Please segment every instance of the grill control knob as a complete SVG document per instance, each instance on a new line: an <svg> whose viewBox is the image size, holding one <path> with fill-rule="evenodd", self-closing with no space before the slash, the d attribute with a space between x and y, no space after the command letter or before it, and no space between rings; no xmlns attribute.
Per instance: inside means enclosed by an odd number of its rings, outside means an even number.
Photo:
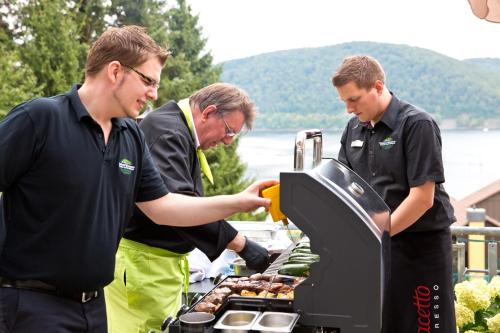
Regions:
<svg viewBox="0 0 500 333"><path fill-rule="evenodd" d="M360 185L355 182L352 182L348 187L352 194L353 193L354 195L358 195L360 196L364 194L364 190Z"/></svg>

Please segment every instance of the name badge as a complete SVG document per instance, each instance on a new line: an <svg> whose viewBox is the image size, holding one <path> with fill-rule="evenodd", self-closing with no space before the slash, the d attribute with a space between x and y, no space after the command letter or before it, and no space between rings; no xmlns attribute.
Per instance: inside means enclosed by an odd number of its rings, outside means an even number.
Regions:
<svg viewBox="0 0 500 333"><path fill-rule="evenodd" d="M354 147L359 148L363 147L363 144L364 142L360 140L355 140L351 142L351 147Z"/></svg>

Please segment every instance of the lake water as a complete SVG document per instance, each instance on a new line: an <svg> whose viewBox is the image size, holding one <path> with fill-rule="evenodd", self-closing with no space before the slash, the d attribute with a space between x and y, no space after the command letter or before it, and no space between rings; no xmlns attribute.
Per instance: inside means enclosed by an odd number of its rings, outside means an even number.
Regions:
<svg viewBox="0 0 500 333"><path fill-rule="evenodd" d="M449 195L457 199L461 199L500 178L500 130L481 131L477 130L442 130L443 157L446 181L444 185ZM246 176L259 179L266 178L279 178L279 171L293 171L293 156L296 131L260 131L248 133L240 139L238 152L243 162L247 163L247 171ZM341 132L331 132L325 131L323 135L323 157L336 157L340 146ZM312 161L312 142L308 142L306 146L305 166L310 169Z"/></svg>

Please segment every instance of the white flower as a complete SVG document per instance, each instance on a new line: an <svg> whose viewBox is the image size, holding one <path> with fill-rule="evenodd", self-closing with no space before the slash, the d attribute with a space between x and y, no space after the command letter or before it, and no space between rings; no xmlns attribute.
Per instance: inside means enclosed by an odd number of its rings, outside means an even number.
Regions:
<svg viewBox="0 0 500 333"><path fill-rule="evenodd" d="M486 319L488 328L491 332L496 333L500 333L500 314L496 314L494 317Z"/></svg>
<svg viewBox="0 0 500 333"><path fill-rule="evenodd" d="M500 297L500 276L496 275L490 282L488 285L488 291L491 299L493 300L497 297Z"/></svg>
<svg viewBox="0 0 500 333"><path fill-rule="evenodd" d="M456 324L458 327L462 327L469 323L474 323L474 312L467 307L459 303L455 303Z"/></svg>
<svg viewBox="0 0 500 333"><path fill-rule="evenodd" d="M455 292L458 303L463 305L467 307L474 312L478 310L482 310L488 308L490 304L490 298L487 286L485 280L476 280L472 282L466 281L455 285Z"/></svg>

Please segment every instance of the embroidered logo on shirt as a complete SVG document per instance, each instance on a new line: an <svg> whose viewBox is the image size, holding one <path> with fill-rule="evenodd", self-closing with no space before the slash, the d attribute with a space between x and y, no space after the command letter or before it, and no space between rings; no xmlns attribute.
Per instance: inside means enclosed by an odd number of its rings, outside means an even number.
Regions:
<svg viewBox="0 0 500 333"><path fill-rule="evenodd" d="M388 150L392 148L396 143L396 142L392 137L388 137L381 142L379 142L380 147L384 149L384 150Z"/></svg>
<svg viewBox="0 0 500 333"><path fill-rule="evenodd" d="M121 160L118 165L121 172L126 175L130 175L135 169L135 167L132 163L132 162L125 158Z"/></svg>

